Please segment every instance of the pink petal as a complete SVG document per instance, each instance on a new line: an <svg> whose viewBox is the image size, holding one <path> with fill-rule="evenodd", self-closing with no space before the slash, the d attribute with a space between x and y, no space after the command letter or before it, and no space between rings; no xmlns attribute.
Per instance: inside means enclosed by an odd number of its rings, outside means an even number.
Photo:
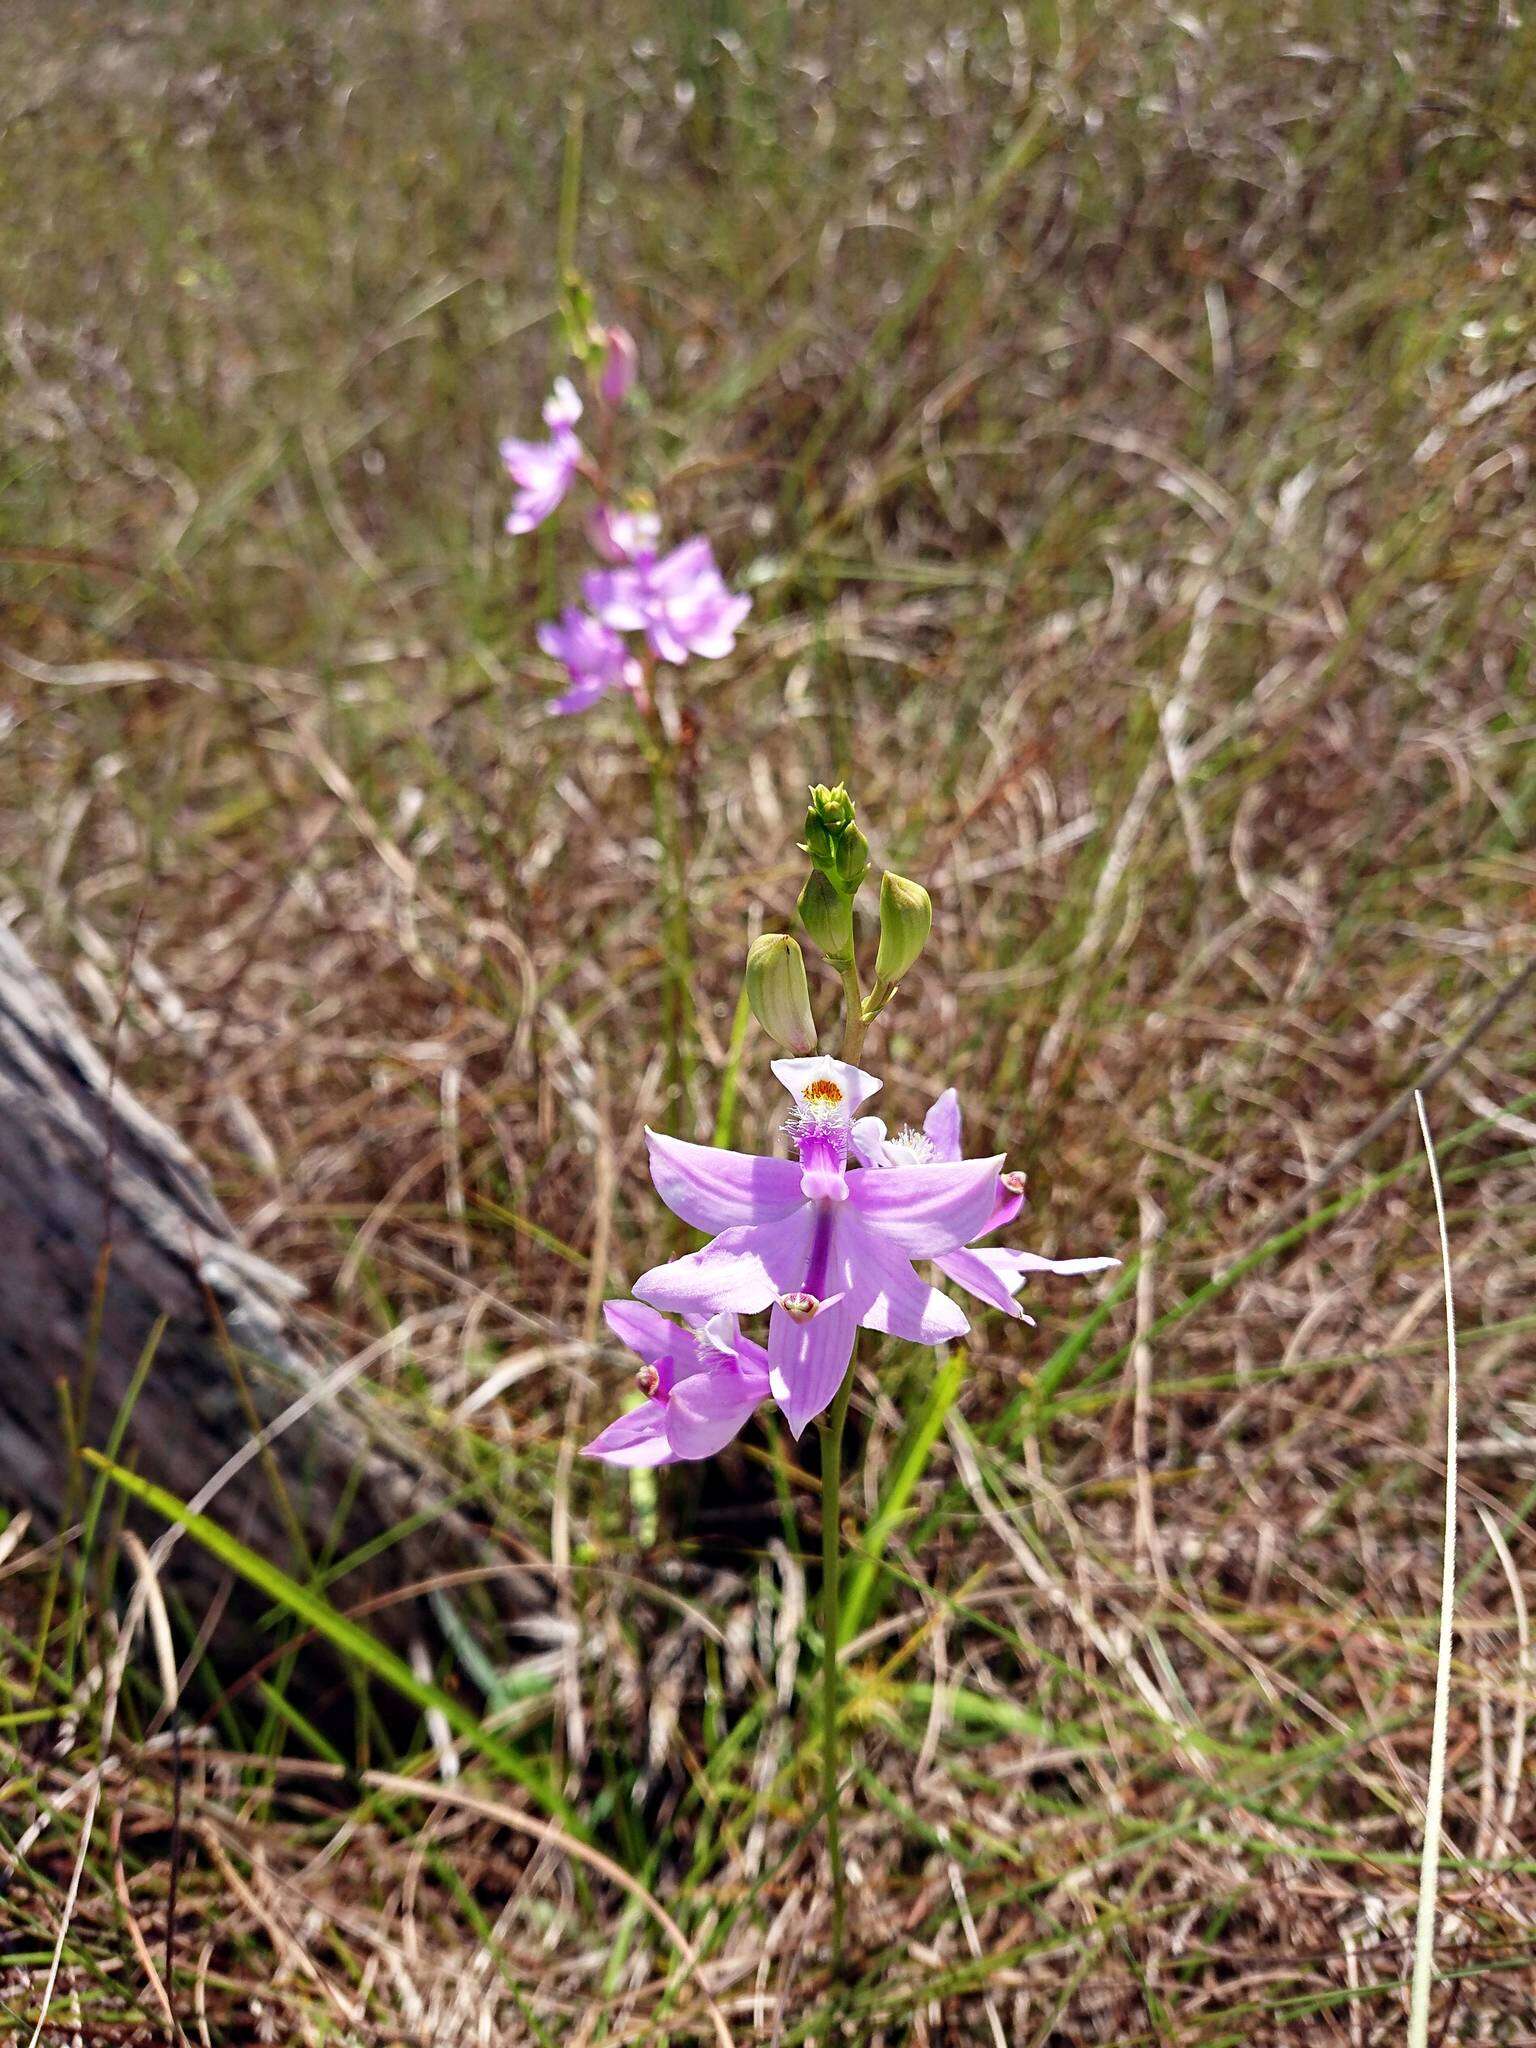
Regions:
<svg viewBox="0 0 1536 2048"><path fill-rule="evenodd" d="M692 1348L693 1338L644 1302L616 1299L603 1304L604 1319L619 1342L635 1353L647 1364L656 1365L662 1358L674 1355L681 1348Z"/></svg>
<svg viewBox="0 0 1536 2048"><path fill-rule="evenodd" d="M647 1130L652 1179L664 1203L685 1221L704 1231L719 1232L746 1224L770 1223L784 1219L802 1206L801 1171L797 1162L691 1143Z"/></svg>
<svg viewBox="0 0 1536 2048"><path fill-rule="evenodd" d="M1012 1191L1006 1188L1000 1180L994 1209L979 1236L988 1236L1012 1222L1020 1212L1024 1204L1025 1196L1022 1190Z"/></svg>
<svg viewBox="0 0 1536 2048"><path fill-rule="evenodd" d="M649 1399L619 1417L583 1448L583 1454L622 1467L654 1467L675 1461L676 1454L667 1440L666 1429L668 1404Z"/></svg>
<svg viewBox="0 0 1536 2048"><path fill-rule="evenodd" d="M813 1089L825 1089L828 1083L838 1091L834 1101L840 1112L851 1118L882 1085L878 1079L856 1066L825 1055L775 1059L770 1063L771 1071L795 1100L797 1108L815 1110L818 1098Z"/></svg>
<svg viewBox="0 0 1536 2048"><path fill-rule="evenodd" d="M768 1352L771 1388L783 1411L793 1436L798 1439L807 1423L822 1412L833 1400L849 1367L857 1324L847 1298L834 1308L806 1323L798 1323L784 1310L775 1306L770 1320Z"/></svg>
<svg viewBox="0 0 1536 2048"><path fill-rule="evenodd" d="M730 1365L691 1377L677 1388L668 1404L668 1438L678 1459L693 1460L709 1457L733 1439L750 1418L762 1398L763 1389L750 1385Z"/></svg>
<svg viewBox="0 0 1536 2048"><path fill-rule="evenodd" d="M890 1247L911 1257L932 1257L967 1244L980 1233L994 1207L1002 1155L986 1160L853 1171L848 1176L850 1206Z"/></svg>
<svg viewBox="0 0 1536 2048"><path fill-rule="evenodd" d="M935 1162L958 1163L962 1158L962 1117L957 1093L954 1088L948 1088L940 1095L928 1111L924 1121L924 1132L933 1145Z"/></svg>
<svg viewBox="0 0 1536 2048"><path fill-rule="evenodd" d="M1033 1272L1047 1272L1058 1275L1080 1275L1097 1273L1118 1266L1122 1261L1111 1257L1092 1257L1054 1260L1026 1251L1011 1251L1004 1254L1015 1263L1021 1275Z"/></svg>
<svg viewBox="0 0 1536 2048"><path fill-rule="evenodd" d="M608 692L609 685L601 679L585 679L549 703L547 709L551 716L566 716L580 713L592 707Z"/></svg>
<svg viewBox="0 0 1536 2048"><path fill-rule="evenodd" d="M864 1167L878 1168L883 1165L887 1128L883 1118L872 1115L858 1118L853 1122L850 1133L850 1149Z"/></svg>
<svg viewBox="0 0 1536 2048"><path fill-rule="evenodd" d="M1023 1322L1032 1323L1012 1297L1022 1282L1022 1277L1013 1266L1010 1254L1003 1250L967 1248L944 1254L935 1260L938 1269L960 1287L992 1306Z"/></svg>
<svg viewBox="0 0 1536 2048"><path fill-rule="evenodd" d="M956 1304L917 1276L906 1257L881 1240L873 1231L844 1225L839 1233L840 1247L850 1275L860 1322L867 1328L918 1343L937 1344L951 1341L968 1333L969 1321Z"/></svg>
<svg viewBox="0 0 1536 2048"><path fill-rule="evenodd" d="M722 1309L753 1314L769 1307L779 1294L804 1285L815 1221L813 1210L802 1204L797 1213L779 1222L727 1231L701 1250L652 1269L635 1282L633 1293L654 1306L677 1313L708 1316Z"/></svg>

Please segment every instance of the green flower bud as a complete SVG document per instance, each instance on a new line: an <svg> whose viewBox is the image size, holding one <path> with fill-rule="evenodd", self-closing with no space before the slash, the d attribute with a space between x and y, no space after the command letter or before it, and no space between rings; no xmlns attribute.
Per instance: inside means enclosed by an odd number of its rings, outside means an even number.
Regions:
<svg viewBox="0 0 1536 2048"><path fill-rule="evenodd" d="M813 870L802 889L797 906L799 918L808 935L832 964L840 966L853 956L853 921L851 900L840 893L821 871Z"/></svg>
<svg viewBox="0 0 1536 2048"><path fill-rule="evenodd" d="M856 807L843 784L832 787L813 785L807 814L805 850L816 868L845 896L852 897L859 889L868 865L868 843L854 821Z"/></svg>
<svg viewBox="0 0 1536 2048"><path fill-rule="evenodd" d="M786 934L764 934L754 941L748 952L745 979L747 999L754 1016L770 1037L793 1054L804 1055L815 1051L816 1027L811 1007L803 955L797 940Z"/></svg>
<svg viewBox="0 0 1536 2048"><path fill-rule="evenodd" d="M922 951L932 927L932 904L928 892L918 884L888 871L882 877L880 893L880 935L876 966L877 983L894 985L908 972Z"/></svg>

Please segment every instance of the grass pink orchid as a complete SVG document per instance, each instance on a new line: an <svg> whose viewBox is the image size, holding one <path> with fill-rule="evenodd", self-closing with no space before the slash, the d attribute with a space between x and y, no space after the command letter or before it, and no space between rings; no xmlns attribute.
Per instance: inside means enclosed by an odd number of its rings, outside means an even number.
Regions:
<svg viewBox="0 0 1536 2048"><path fill-rule="evenodd" d="M1098 1273L1121 1263L1113 1257L1099 1257L1053 1260L1025 1250L969 1244L935 1256L933 1262L943 1274L966 1292L1026 1323L1033 1323L1014 1300L1031 1272L1077 1275ZM928 1111L921 1131L906 1128L890 1138L884 1121L875 1115L857 1119L851 1131L851 1147L865 1167L878 1170L906 1170L950 1164L962 1158L962 1117L957 1093L952 1087L941 1094ZM992 1211L976 1236L986 1237L1015 1220L1024 1203L1024 1176L1006 1172L999 1175Z"/></svg>
<svg viewBox="0 0 1536 2048"><path fill-rule="evenodd" d="M750 1155L647 1133L653 1181L664 1202L685 1221L715 1234L709 1246L643 1274L634 1293L655 1307L686 1314L770 1312L768 1358L771 1388L795 1437L828 1407L846 1375L858 1326L923 1344L941 1344L967 1334L969 1322L957 1305L917 1276L912 1260L939 1257L964 1247L982 1230L995 1207L1001 1157L868 1170L848 1166L854 1117L881 1083L852 1064L822 1055L774 1061L772 1070L796 1103L786 1128L796 1147L796 1159Z"/></svg>
<svg viewBox="0 0 1536 2048"><path fill-rule="evenodd" d="M582 414L582 403L569 379L560 376L543 408L543 419L550 432L549 440L533 442L507 437L500 442L501 460L518 488L505 524L507 533L521 535L533 530L552 514L562 502L585 454L573 427Z"/></svg>
<svg viewBox="0 0 1536 2048"><path fill-rule="evenodd" d="M583 586L587 603L605 623L620 631L644 631L657 659L679 666L695 655L713 660L732 652L737 630L751 608L749 596L733 594L722 580L708 536L697 535L657 558L642 549L625 566L589 572Z"/></svg>
<svg viewBox="0 0 1536 2048"><path fill-rule="evenodd" d="M540 649L565 665L574 686L550 704L551 714L566 715L584 711L613 688L627 689L638 699L643 689L643 670L618 633L578 608L569 606L558 621L539 625L536 636Z"/></svg>
<svg viewBox="0 0 1536 2048"><path fill-rule="evenodd" d="M619 1417L583 1448L585 1455L622 1467L650 1467L711 1457L733 1439L769 1393L769 1367L762 1347L741 1336L735 1316L724 1312L682 1328L639 1301L619 1301L607 1303L603 1312L612 1332L643 1361L636 1380L645 1400Z"/></svg>

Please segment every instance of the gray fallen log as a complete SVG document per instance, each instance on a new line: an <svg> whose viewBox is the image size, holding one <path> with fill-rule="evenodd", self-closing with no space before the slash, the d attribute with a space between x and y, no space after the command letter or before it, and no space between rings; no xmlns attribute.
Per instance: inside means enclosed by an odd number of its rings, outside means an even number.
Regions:
<svg viewBox="0 0 1536 2048"><path fill-rule="evenodd" d="M121 1455L144 1476L188 1501L253 1437L250 1410L267 1426L299 1397L322 1388L330 1366L294 1311L300 1289L289 1276L243 1247L189 1150L114 1079L57 991L10 932L0 928L0 1504L53 1530L81 1492L64 1413L67 1401L81 1442L104 1447L147 1347L154 1344L147 1376L129 1417ZM434 1505L442 1491L353 1387L343 1400L323 1399L221 1488L207 1512L272 1561L302 1572L294 1521L312 1557L341 1558ZM345 1577L332 1593L346 1607L443 1567L488 1560L490 1553L459 1516L435 1514L427 1528ZM176 1544L172 1584L194 1625L228 1595L226 1640L250 1624L253 1602L193 1539ZM369 1625L399 1644L420 1622L407 1601L379 1609ZM538 1581L524 1581L512 1605L542 1604ZM162 1526L136 1517L147 1534Z"/></svg>

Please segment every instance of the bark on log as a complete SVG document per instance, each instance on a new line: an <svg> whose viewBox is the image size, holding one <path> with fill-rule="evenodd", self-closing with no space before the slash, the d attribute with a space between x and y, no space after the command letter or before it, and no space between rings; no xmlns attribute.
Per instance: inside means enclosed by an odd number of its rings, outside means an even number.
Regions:
<svg viewBox="0 0 1536 2048"><path fill-rule="evenodd" d="M10 1511L30 1510L44 1528L56 1528L71 1498L71 1457L59 1383L67 1388L80 1441L104 1446L147 1345L155 1341L149 1373L132 1411L122 1453L144 1475L188 1500L252 1434L248 1402L265 1423L323 1379L328 1366L296 1318L294 1281L242 1247L201 1169L180 1140L114 1080L56 989L10 933L0 928L0 1500ZM382 1440L365 1398L350 1393L344 1405L326 1401L273 1445L287 1512L264 1459L252 1462L210 1503L209 1513L269 1558L290 1566L296 1551L290 1515L297 1515L312 1554L338 1558L431 1506L437 1491L413 1460ZM472 1529L448 1514L373 1567L350 1573L333 1595L344 1606L429 1571L486 1556ZM174 1584L196 1622L226 1589L224 1571L190 1538L174 1550ZM398 1642L416 1624L407 1604L383 1610L370 1625ZM226 1638L253 1614L238 1587L229 1603Z"/></svg>

